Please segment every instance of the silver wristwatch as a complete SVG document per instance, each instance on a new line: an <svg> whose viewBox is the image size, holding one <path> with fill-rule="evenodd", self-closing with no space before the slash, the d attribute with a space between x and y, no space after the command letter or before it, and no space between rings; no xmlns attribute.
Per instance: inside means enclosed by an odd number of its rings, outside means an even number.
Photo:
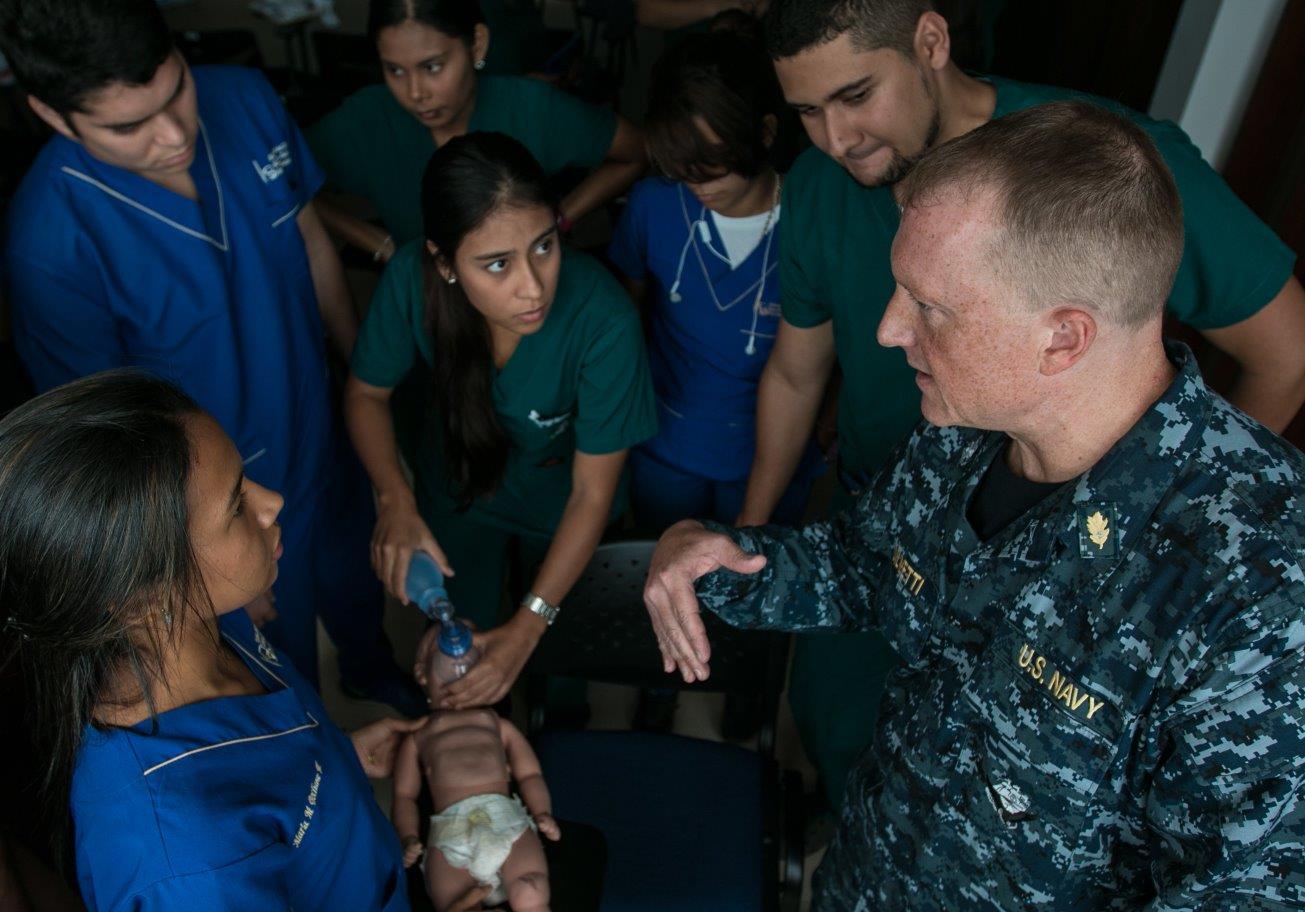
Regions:
<svg viewBox="0 0 1305 912"><path fill-rule="evenodd" d="M553 625L559 614L560 610L559 606L551 605L541 597L529 592L522 601L522 606L544 619L549 626Z"/></svg>

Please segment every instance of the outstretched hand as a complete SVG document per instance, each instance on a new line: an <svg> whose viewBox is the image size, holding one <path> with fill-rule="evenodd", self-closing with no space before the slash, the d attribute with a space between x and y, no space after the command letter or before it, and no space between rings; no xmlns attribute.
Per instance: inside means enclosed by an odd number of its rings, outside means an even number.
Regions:
<svg viewBox="0 0 1305 912"><path fill-rule="evenodd" d="M663 659L664 670L668 673L679 671L686 683L704 680L709 676L710 645L707 638L694 588L695 581L710 572L723 568L746 574L759 572L766 565L766 557L745 552L727 536L709 531L696 521L683 521L671 527L661 538L652 558L644 591L644 598Z"/></svg>

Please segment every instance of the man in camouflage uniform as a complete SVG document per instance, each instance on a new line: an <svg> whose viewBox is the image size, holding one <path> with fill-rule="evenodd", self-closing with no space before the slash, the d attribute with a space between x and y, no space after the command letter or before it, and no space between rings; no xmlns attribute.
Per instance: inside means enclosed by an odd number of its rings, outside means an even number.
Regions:
<svg viewBox="0 0 1305 912"><path fill-rule="evenodd" d="M926 155L899 188L904 217L892 252L897 289L878 330L881 343L901 347L918 374L925 419L852 510L802 530L679 523L659 543L645 594L667 668L693 681L710 673L697 600L734 625L788 630L881 628L903 661L885 693L875 741L849 778L841 825L816 876L814 909L824 912L879 909L1284 909L1305 907L1305 592L1301 454L1206 389L1188 349L1161 341L1161 313L1182 249L1181 206L1171 177L1147 135L1123 118L1081 102L1059 102L995 120Z"/></svg>

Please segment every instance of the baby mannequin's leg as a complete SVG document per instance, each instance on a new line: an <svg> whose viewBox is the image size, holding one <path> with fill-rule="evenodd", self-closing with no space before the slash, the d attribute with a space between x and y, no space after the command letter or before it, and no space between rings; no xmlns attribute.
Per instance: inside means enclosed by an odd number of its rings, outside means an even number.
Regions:
<svg viewBox="0 0 1305 912"><path fill-rule="evenodd" d="M500 876L507 894L510 908L515 912L548 912L550 895L547 865L542 844L534 830L528 828L517 840L500 870Z"/></svg>
<svg viewBox="0 0 1305 912"><path fill-rule="evenodd" d="M426 882L428 894L438 912L443 912L475 886L476 882L468 870L455 867L449 864L440 851L432 846L426 852Z"/></svg>

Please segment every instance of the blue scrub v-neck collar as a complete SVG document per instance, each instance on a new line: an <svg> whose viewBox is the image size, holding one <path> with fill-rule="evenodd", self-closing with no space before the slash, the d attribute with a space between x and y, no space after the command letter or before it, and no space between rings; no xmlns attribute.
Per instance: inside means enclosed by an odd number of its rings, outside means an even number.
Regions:
<svg viewBox="0 0 1305 912"><path fill-rule="evenodd" d="M262 694L223 696L177 707L131 727L101 731L101 735L126 737L141 767L142 775L147 777L191 756L231 745L272 739L319 727L321 721L306 708L294 688L258 657L258 646L222 628L221 636L268 691Z"/></svg>
<svg viewBox="0 0 1305 912"><path fill-rule="evenodd" d="M741 277L744 270L763 257L767 236L777 229L777 223L771 225L769 230L743 261L736 266L726 262L710 250L705 250L700 237L695 237L692 245L694 257L693 263L700 275L703 266L696 260L700 256L713 283L732 277ZM695 200L699 213L698 218L707 225L712 247L717 251L724 251L725 245L714 216L714 212ZM680 201L685 213L690 213L689 222L693 223L692 211L684 198L685 191L681 183L677 188L680 194ZM772 248L772 259L770 265L777 265L778 257Z"/></svg>
<svg viewBox="0 0 1305 912"><path fill-rule="evenodd" d="M183 234L207 243L225 253L229 250L229 235L226 224L225 201L221 180L206 127L200 117L195 159L189 170L196 186L198 200L190 200L134 172L99 161L79 146L80 157L85 166L83 170L64 165L60 170L71 178L86 184L127 206L134 208Z"/></svg>
<svg viewBox="0 0 1305 912"><path fill-rule="evenodd" d="M733 266L706 248L696 228L699 221L705 224L711 237L711 245L718 251L725 247L710 210L698 203L696 219L691 213L683 184L675 184L678 198L690 235L681 268L683 276L695 286L700 280L705 282L703 294L714 296L713 303L719 313L726 313L755 296L778 268L779 255L773 235L778 229L778 219L774 222L758 244L738 266ZM768 263L765 252L768 242L772 245Z"/></svg>

